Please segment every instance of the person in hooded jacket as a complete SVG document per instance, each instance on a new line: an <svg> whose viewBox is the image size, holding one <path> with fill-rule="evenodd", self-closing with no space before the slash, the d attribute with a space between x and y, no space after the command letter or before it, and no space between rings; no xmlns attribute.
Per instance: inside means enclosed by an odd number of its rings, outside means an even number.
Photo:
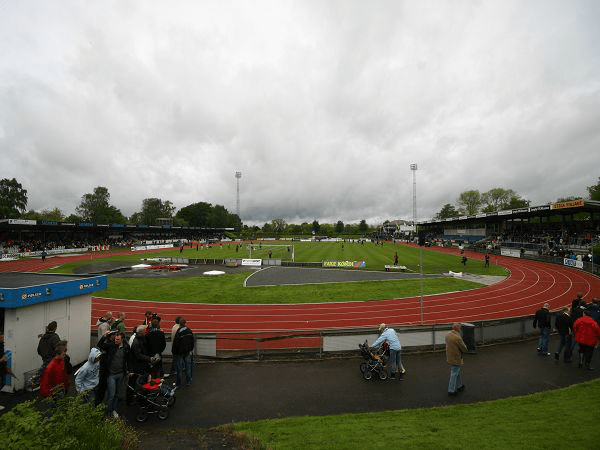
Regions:
<svg viewBox="0 0 600 450"><path fill-rule="evenodd" d="M100 377L100 360L102 355L102 351L95 347L91 349L87 362L75 372L75 383L76 389L79 394L85 393L89 401L94 402L95 398L96 389L99 383Z"/></svg>

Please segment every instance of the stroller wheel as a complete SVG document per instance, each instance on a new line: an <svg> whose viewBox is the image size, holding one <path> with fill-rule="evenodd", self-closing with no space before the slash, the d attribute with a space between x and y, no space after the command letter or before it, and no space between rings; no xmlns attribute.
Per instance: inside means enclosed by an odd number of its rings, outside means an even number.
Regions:
<svg viewBox="0 0 600 450"><path fill-rule="evenodd" d="M137 415L136 416L136 420L139 422L145 422L148 418L148 414L147 410L143 407L141 408L140 408Z"/></svg>
<svg viewBox="0 0 600 450"><path fill-rule="evenodd" d="M361 373L363 373L364 374L367 369L367 364L366 362L362 362L360 365L360 369Z"/></svg>
<svg viewBox="0 0 600 450"><path fill-rule="evenodd" d="M168 407L172 407L175 403L176 402L176 398L173 394L173 396L168 397L167 404Z"/></svg>
<svg viewBox="0 0 600 450"><path fill-rule="evenodd" d="M169 414L169 410L168 409L166 406L162 406L158 412L158 417L160 420L164 420L168 418Z"/></svg>
<svg viewBox="0 0 600 450"><path fill-rule="evenodd" d="M379 376L380 380L386 380L387 378L387 373L385 369L380 369L379 372Z"/></svg>
<svg viewBox="0 0 600 450"><path fill-rule="evenodd" d="M372 371L367 369L363 372L363 376L365 380L370 380L372 377Z"/></svg>

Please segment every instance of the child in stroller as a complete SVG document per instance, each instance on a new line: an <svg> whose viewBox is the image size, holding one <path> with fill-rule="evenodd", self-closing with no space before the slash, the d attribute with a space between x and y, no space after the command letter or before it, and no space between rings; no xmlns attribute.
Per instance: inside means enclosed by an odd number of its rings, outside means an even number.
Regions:
<svg viewBox="0 0 600 450"><path fill-rule="evenodd" d="M374 353L369 348L366 339L363 344L359 344L359 346L363 360L359 366L365 380L370 380L375 372L378 375L379 379L383 380L387 379L387 373L386 366L388 358L385 354L386 349L385 344L381 346L378 353Z"/></svg>
<svg viewBox="0 0 600 450"><path fill-rule="evenodd" d="M145 422L150 414L157 414L159 419L164 420L168 418L169 414L168 408L174 405L176 398L175 396L176 386L169 387L165 382L165 378L139 377L135 387L127 386L134 391L134 398L139 407L138 413L135 419L139 422Z"/></svg>

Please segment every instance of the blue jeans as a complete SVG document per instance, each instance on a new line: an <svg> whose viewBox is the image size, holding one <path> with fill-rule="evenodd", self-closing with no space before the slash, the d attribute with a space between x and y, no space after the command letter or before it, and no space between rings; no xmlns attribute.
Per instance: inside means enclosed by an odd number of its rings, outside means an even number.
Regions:
<svg viewBox="0 0 600 450"><path fill-rule="evenodd" d="M110 414L117 408L118 400L118 388L123 379L124 373L120 372L121 373L112 373L108 375L107 384L107 392L106 410L106 414Z"/></svg>
<svg viewBox="0 0 600 450"><path fill-rule="evenodd" d="M448 388L448 393L456 393L458 388L463 387L461 376L461 365L450 365L450 378Z"/></svg>
<svg viewBox="0 0 600 450"><path fill-rule="evenodd" d="M563 348L565 349L564 358L565 362L571 360L573 347L572 344L572 336L569 334L560 334L560 341L556 351L557 354L560 354Z"/></svg>
<svg viewBox="0 0 600 450"><path fill-rule="evenodd" d="M540 328L540 336L538 342L538 346L537 348L542 352L546 353L548 352L548 348L550 329L548 328Z"/></svg>
<svg viewBox="0 0 600 450"><path fill-rule="evenodd" d="M398 369L402 370L403 366L402 367L401 354L401 350L394 350L390 349L390 370L391 374L396 374L398 371Z"/></svg>
<svg viewBox="0 0 600 450"><path fill-rule="evenodd" d="M186 355L174 355L174 360L173 360L176 370L176 386L180 386L181 384L184 373L185 373L187 384L191 384L192 380L193 356L191 353Z"/></svg>

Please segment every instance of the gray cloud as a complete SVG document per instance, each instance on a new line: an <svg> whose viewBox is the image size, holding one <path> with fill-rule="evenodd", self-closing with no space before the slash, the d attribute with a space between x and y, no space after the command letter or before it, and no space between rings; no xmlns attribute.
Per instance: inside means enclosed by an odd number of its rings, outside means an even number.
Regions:
<svg viewBox="0 0 600 450"><path fill-rule="evenodd" d="M108 187L112 203L128 215L140 209L143 198L156 197L172 201L178 209L199 200L222 205L234 213L236 202L235 170L241 170L240 191L242 221L261 224L279 217L295 224L304 221L380 221L412 217L412 174L408 165L417 163L418 218L429 219L447 203L455 203L460 193L469 189L511 188L536 205L569 195L584 196L598 178L600 131L599 5L596 1L470 2L438 2L386 1L369 4L357 1L299 2L260 1L103 2L99 5L55 0L43 2L2 2L0 11L0 125L1 177L16 177L29 192L29 209L57 208L71 214L83 195L99 185Z"/></svg>

